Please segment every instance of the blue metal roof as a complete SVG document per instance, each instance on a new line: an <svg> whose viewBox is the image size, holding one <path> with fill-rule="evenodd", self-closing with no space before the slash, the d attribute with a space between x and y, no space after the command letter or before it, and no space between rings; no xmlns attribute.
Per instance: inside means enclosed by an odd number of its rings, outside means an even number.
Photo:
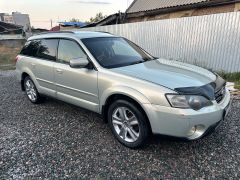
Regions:
<svg viewBox="0 0 240 180"><path fill-rule="evenodd" d="M82 27L87 25L87 23L81 22L59 22L61 25L66 26L71 26Z"/></svg>

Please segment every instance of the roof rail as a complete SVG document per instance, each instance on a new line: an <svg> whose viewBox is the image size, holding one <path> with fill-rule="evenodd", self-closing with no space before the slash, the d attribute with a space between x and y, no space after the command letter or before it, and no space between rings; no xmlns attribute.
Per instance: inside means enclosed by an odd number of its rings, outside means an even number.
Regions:
<svg viewBox="0 0 240 180"><path fill-rule="evenodd" d="M48 32L44 32L36 34L37 35L50 34L51 34L58 33L56 34L61 33L69 33L74 34L74 32L72 31L46 31Z"/></svg>
<svg viewBox="0 0 240 180"><path fill-rule="evenodd" d="M104 31L93 31L96 32L109 34L113 34L112 33Z"/></svg>

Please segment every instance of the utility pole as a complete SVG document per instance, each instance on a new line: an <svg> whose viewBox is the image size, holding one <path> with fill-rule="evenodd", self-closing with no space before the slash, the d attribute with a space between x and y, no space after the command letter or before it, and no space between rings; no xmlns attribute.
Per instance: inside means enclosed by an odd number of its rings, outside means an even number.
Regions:
<svg viewBox="0 0 240 180"><path fill-rule="evenodd" d="M52 27L53 23L51 18L50 22L51 24L51 30L53 26Z"/></svg>

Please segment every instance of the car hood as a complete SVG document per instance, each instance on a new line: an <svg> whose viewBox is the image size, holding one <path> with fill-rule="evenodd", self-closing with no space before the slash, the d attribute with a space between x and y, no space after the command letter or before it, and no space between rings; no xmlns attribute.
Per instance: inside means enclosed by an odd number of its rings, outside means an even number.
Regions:
<svg viewBox="0 0 240 180"><path fill-rule="evenodd" d="M144 80L173 89L185 87L197 87L205 85L210 83L216 80L216 75L209 71L200 67L180 62L176 61L172 61L163 59L158 59L156 60L148 61L144 63L138 64L112 69L114 72L125 75L133 77Z"/></svg>

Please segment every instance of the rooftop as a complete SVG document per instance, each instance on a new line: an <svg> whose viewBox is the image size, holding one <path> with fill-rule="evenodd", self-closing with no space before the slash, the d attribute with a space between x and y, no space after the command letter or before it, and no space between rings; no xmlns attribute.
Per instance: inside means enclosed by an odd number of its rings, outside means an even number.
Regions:
<svg viewBox="0 0 240 180"><path fill-rule="evenodd" d="M14 34L22 34L22 30L23 28L22 26L9 23L8 23L1 21L0 22L0 34L9 34L13 33Z"/></svg>
<svg viewBox="0 0 240 180"><path fill-rule="evenodd" d="M211 5L223 3L233 3L239 1L237 0L134 0L133 2L127 10L126 12L129 13L143 12L148 11L164 9L176 7L193 6L200 5L204 6L207 5Z"/></svg>

